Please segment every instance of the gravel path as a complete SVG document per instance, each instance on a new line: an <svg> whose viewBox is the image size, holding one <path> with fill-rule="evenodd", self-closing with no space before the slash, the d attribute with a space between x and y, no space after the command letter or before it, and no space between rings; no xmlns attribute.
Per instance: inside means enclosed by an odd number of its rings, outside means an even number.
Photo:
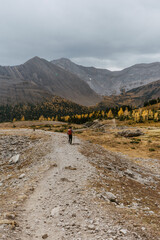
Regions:
<svg viewBox="0 0 160 240"><path fill-rule="evenodd" d="M46 176L41 182L31 197L27 202L25 207L25 211L23 215L23 222L21 225L24 227L22 232L21 239L42 239L46 233L49 239L71 239L71 236L76 238L82 236L81 228L81 224L85 224L85 218L88 214L85 201L82 195L87 179L91 176L94 171L93 167L87 162L83 155L80 154L77 149L79 146L66 144L66 138L61 134L54 134L52 138L53 151L49 156L54 160L52 161L57 163L57 167L49 171ZM83 234L83 239L88 239L85 231ZM77 145L78 141L76 141Z"/></svg>
<svg viewBox="0 0 160 240"><path fill-rule="evenodd" d="M80 140L74 139L73 145L69 145L67 142L67 138L65 135L57 133L52 133L52 152L46 156L57 165L46 172L43 179L39 183L36 189L20 210L16 220L20 226L13 231L12 239L17 240L34 240L39 239L56 240L60 239L71 240L94 240L98 239L103 240L124 239L128 240L141 239L149 239L147 238L143 238L136 233L136 229L129 230L127 223L124 220L118 223L117 218L114 214L110 214L110 210L104 207L97 201L93 191L89 184L91 180L96 178L96 169L91 165L86 157L79 152Z"/></svg>

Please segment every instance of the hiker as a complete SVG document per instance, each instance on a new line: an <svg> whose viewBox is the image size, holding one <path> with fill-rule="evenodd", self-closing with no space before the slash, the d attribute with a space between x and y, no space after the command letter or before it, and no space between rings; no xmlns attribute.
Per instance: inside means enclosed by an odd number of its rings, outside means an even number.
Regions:
<svg viewBox="0 0 160 240"><path fill-rule="evenodd" d="M69 143L72 144L72 136L73 132L72 127L69 127L67 134L68 134L69 139Z"/></svg>

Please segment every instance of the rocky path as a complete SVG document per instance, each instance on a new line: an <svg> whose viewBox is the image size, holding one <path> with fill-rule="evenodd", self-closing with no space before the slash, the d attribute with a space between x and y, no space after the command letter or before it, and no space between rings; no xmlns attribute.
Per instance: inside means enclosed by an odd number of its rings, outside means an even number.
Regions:
<svg viewBox="0 0 160 240"><path fill-rule="evenodd" d="M87 158L79 152L79 147L81 143L78 139L74 139L73 145L68 145L66 135L56 133L51 134L52 139L51 143L52 147L52 151L46 157L50 159L55 164L54 167L47 171L35 190L24 204L19 210L18 216L16 220L19 224L19 227L12 232L10 239L19 240L34 240L38 239L57 240L61 239L70 240L94 240L98 239L103 240L124 239L128 240L141 239L149 239L145 234L143 238L136 230L136 226L130 226L126 221L121 221L115 213L111 212L111 208L104 207L102 203L97 200L95 193L90 185L93 179L97 178L96 168L90 164ZM115 197L111 193L110 199Z"/></svg>
<svg viewBox="0 0 160 240"><path fill-rule="evenodd" d="M79 143L76 140L76 145L70 145L66 144L67 140L64 135L58 134L52 136L53 152L49 155L52 157L54 164L56 161L57 167L48 172L43 180L42 180L34 193L26 203L21 224L23 228L20 239L40 239L44 238L51 239L76 239L83 236L83 239L88 239L89 233L87 234L85 230L85 220L90 218L90 212L86 203L85 198L83 195L84 190L87 180L93 173L94 169L78 151L77 147ZM94 226L90 225L90 231L96 230Z"/></svg>

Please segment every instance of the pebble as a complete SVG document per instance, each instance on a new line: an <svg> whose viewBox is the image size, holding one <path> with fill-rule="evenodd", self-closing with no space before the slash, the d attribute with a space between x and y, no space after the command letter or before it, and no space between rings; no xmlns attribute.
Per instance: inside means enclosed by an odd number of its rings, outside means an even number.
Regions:
<svg viewBox="0 0 160 240"><path fill-rule="evenodd" d="M120 232L121 233L125 234L123 235L127 234L128 230L127 232L127 229L121 229Z"/></svg>
<svg viewBox="0 0 160 240"><path fill-rule="evenodd" d="M9 161L10 164L15 164L19 162L20 154L16 154L18 155L13 156Z"/></svg>
<svg viewBox="0 0 160 240"><path fill-rule="evenodd" d="M5 213L4 216L5 219L9 219L14 220L15 218L15 214L11 213Z"/></svg>
<svg viewBox="0 0 160 240"><path fill-rule="evenodd" d="M59 215L60 207L55 207L55 208L51 210L51 212L50 216L53 217L57 217Z"/></svg>
<svg viewBox="0 0 160 240"><path fill-rule="evenodd" d="M44 234L42 237L42 239L44 239L48 238L48 234Z"/></svg>
<svg viewBox="0 0 160 240"><path fill-rule="evenodd" d="M93 224L89 224L91 225L88 225L88 229L91 230L95 230L95 226Z"/></svg>
<svg viewBox="0 0 160 240"><path fill-rule="evenodd" d="M19 178L20 179L24 178L25 176L24 172L23 174L20 175Z"/></svg>

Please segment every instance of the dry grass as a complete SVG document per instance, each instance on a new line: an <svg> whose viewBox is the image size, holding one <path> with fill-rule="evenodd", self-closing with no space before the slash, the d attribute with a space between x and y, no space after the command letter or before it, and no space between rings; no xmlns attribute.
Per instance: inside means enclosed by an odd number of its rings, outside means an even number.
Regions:
<svg viewBox="0 0 160 240"><path fill-rule="evenodd" d="M149 127L145 125L147 124L141 125L137 124L137 125L132 126L131 130L135 128L133 127L140 128L144 133L145 134L138 137L130 138L123 137L118 135L118 131L122 131L121 127L124 127L124 122L118 122L117 124L117 128L112 128L111 121L108 121L108 126L106 121L101 122L105 125L105 132L104 132L99 129L88 129L82 132L84 133L78 136L84 140L92 141L90 142L97 144L98 144L102 146L106 149L113 152L119 152L128 156L134 160L135 162L135 158L139 158L139 163L143 165L143 160L141 163L140 159L145 158L145 159L149 159L151 158L160 160L160 123L154 124L156 123L153 123L154 127ZM126 126L125 129L130 129L130 126Z"/></svg>
<svg viewBox="0 0 160 240"><path fill-rule="evenodd" d="M38 121L17 121L13 123L14 122L0 123L0 127L1 129L8 128L33 128L36 127L34 128L38 127L37 128L41 126L55 126L64 124L65 126L65 123L58 122L56 121L40 121L36 120Z"/></svg>
<svg viewBox="0 0 160 240"><path fill-rule="evenodd" d="M116 122L116 129L113 121L102 121L101 123L104 127L97 129L87 129L77 136L93 144L88 144L86 141L86 146L82 149L82 153L90 159L92 164L96 167L99 175L91 184L91 187L95 189L98 193L103 192L111 192L117 195L119 204L123 204L124 208L113 208L113 210L120 214L121 218L141 225L143 224L154 237L158 234L160 234L159 230L160 226L160 209L160 179L155 177L160 174L160 123L144 124L137 124L131 125L131 122ZM139 171L142 178L146 179L150 176L155 176L154 181L147 184L143 184L125 175L121 176L121 172L123 172L128 168L128 164ZM116 134L120 131L128 129L133 130L139 128L144 132L144 135L132 138L126 138ZM106 202L102 199L102 203L106 206ZM108 155L115 156L113 158ZM134 209L134 203L136 207Z"/></svg>

